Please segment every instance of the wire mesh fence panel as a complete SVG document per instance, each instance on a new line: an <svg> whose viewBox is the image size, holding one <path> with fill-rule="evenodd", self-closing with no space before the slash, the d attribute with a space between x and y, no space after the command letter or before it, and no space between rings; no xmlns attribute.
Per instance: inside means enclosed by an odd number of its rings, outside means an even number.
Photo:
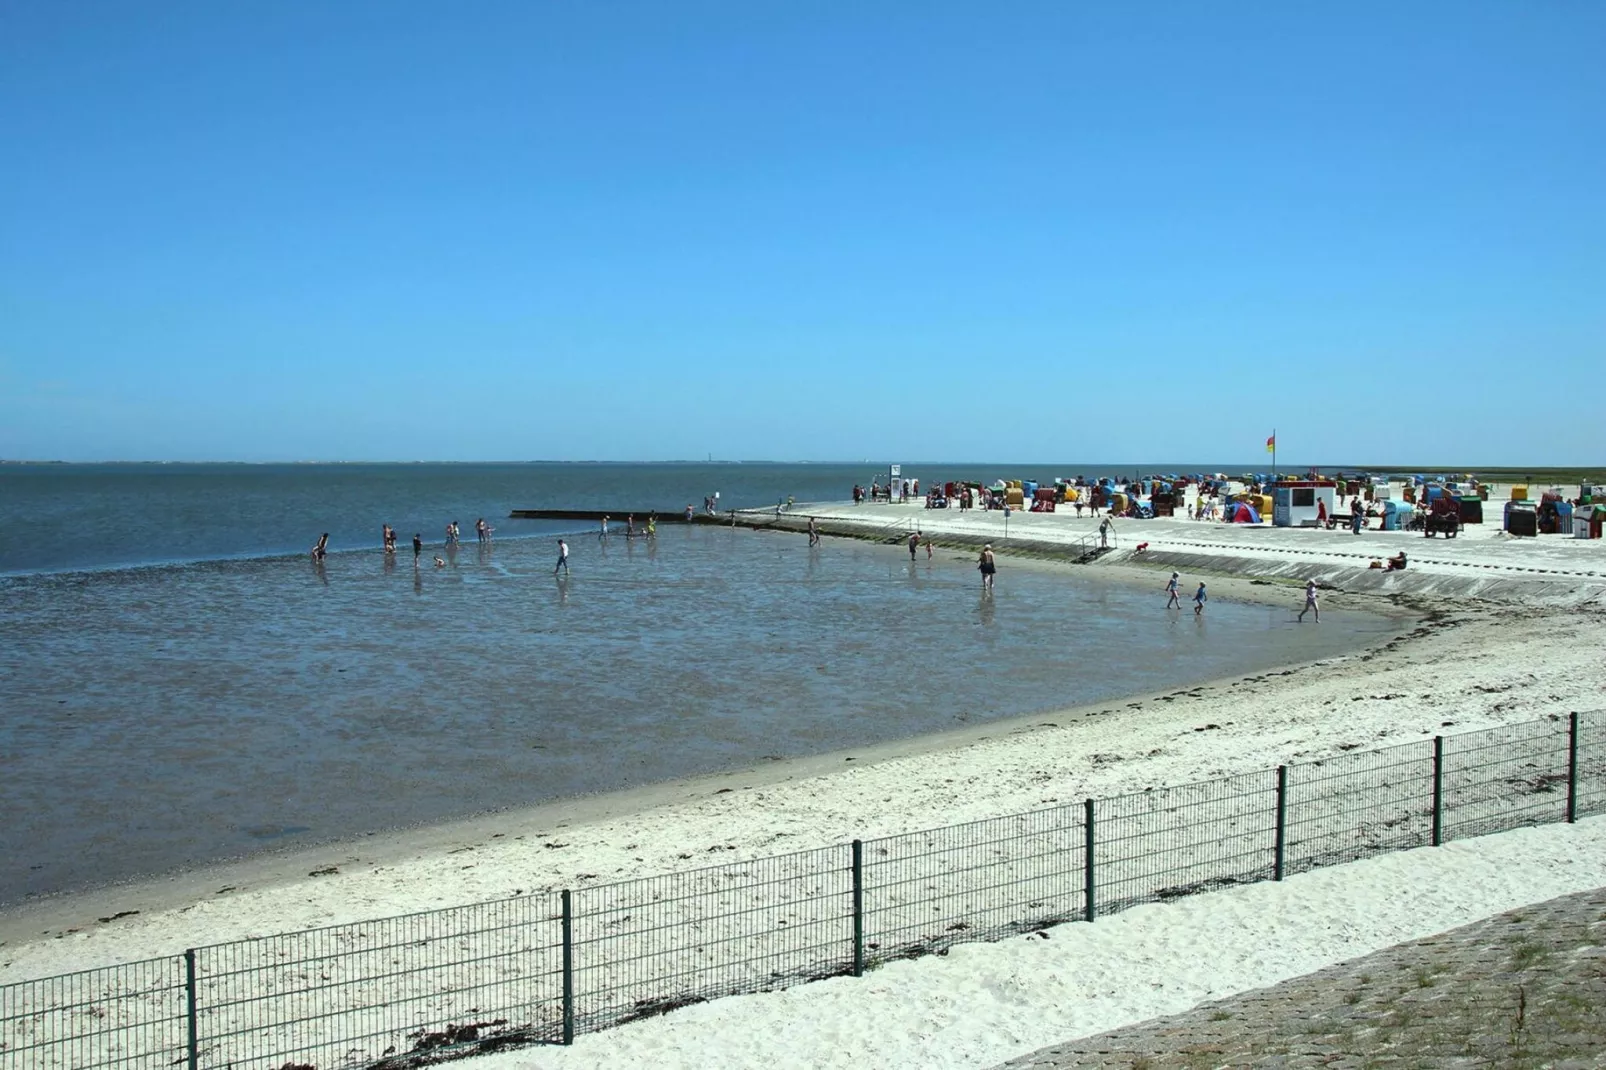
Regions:
<svg viewBox="0 0 1606 1070"><path fill-rule="evenodd" d="M1568 771L1568 719L1561 717L1492 728L1444 738L1443 828L1445 841L1565 819Z"/></svg>
<svg viewBox="0 0 1606 1070"><path fill-rule="evenodd" d="M1276 796L1274 771L1259 772L1100 800L1095 806L1095 904L1098 913L1107 913L1145 902L1168 900L1220 887L1269 879L1274 867Z"/></svg>
<svg viewBox="0 0 1606 1070"><path fill-rule="evenodd" d="M573 893L569 911L574 1030L596 1030L720 996L777 989L854 970L859 935L866 963L911 957L1081 918L1087 910L1086 811L1077 804L869 841L862 845L859 885L862 929L855 931L853 853L846 845L591 888ZM200 948L193 955L198 1066L232 1070L399 1070L439 1058L565 1037L564 918L561 896L545 894ZM1096 907L1101 913L1273 876L1278 808L1275 770L1101 800L1094 805ZM188 1065L190 1003L186 957L172 957L0 986L0 1070L149 1070ZM1283 798L1284 872L1292 873L1431 843L1434 814L1434 744L1423 741L1288 767ZM1565 819L1568 796L1569 718L1564 715L1443 738L1440 829L1446 840ZM1579 715L1574 796L1578 817L1606 812L1606 710Z"/></svg>
<svg viewBox="0 0 1606 1070"><path fill-rule="evenodd" d="M726 995L772 990L851 971L853 958L851 863L849 847L833 847L578 890L573 893L574 1011L576 1033L596 1030Z"/></svg>
<svg viewBox="0 0 1606 1070"><path fill-rule="evenodd" d="M1606 813L1606 710L1578 714L1576 816L1581 818L1590 815Z"/></svg>
<svg viewBox="0 0 1606 1070"><path fill-rule="evenodd" d="M169 1067L182 1060L186 1051L187 1002L185 965L183 958L159 958L0 986L0 1070L154 1070Z"/></svg>
<svg viewBox="0 0 1606 1070"><path fill-rule="evenodd" d="M379 1066L400 1068L449 1052L481 1051L561 1038L561 922L554 895L536 895L207 947L197 951L198 1030L201 1067L274 1070L287 1065L310 1065L322 1070Z"/></svg>
<svg viewBox="0 0 1606 1070"><path fill-rule="evenodd" d="M1431 844L1433 803L1433 743L1430 739L1373 751L1356 751L1287 768L1285 872L1289 874Z"/></svg>
<svg viewBox="0 0 1606 1070"><path fill-rule="evenodd" d="M863 844L864 937L867 963L922 955L964 942L995 939L1080 918L1084 909L1084 808L1077 804L868 841Z"/></svg>

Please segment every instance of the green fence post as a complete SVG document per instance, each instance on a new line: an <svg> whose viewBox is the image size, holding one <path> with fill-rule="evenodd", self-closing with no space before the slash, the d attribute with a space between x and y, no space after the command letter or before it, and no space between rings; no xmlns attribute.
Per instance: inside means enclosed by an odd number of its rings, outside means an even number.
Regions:
<svg viewBox="0 0 1606 1070"><path fill-rule="evenodd" d="M1431 838L1432 845L1436 847L1442 845L1443 777L1443 736L1435 736L1433 742L1433 765L1432 788L1433 792Z"/></svg>
<svg viewBox="0 0 1606 1070"><path fill-rule="evenodd" d="M1276 770L1275 790L1276 794L1274 865L1274 880L1279 881L1284 879L1285 859L1287 766L1279 765Z"/></svg>
<svg viewBox="0 0 1606 1070"><path fill-rule="evenodd" d="M863 867L862 842L856 838L851 845L853 940L853 976L862 977L864 970L863 881Z"/></svg>
<svg viewBox="0 0 1606 1070"><path fill-rule="evenodd" d="M196 953L194 949L187 949L184 954L186 979L185 983L186 999L187 1057L187 1070L198 1070L199 1062L196 963Z"/></svg>
<svg viewBox="0 0 1606 1070"><path fill-rule="evenodd" d="M1085 868L1084 880L1085 920L1089 922L1094 921L1096 916L1095 837L1094 800L1090 798L1085 801L1085 838L1084 842Z"/></svg>
<svg viewBox="0 0 1606 1070"><path fill-rule="evenodd" d="M1578 749L1578 736L1579 714L1575 711L1570 713L1569 724L1568 769L1568 789L1566 811L1566 822L1575 823L1576 819Z"/></svg>
<svg viewBox="0 0 1606 1070"><path fill-rule="evenodd" d="M572 896L570 890L564 889L561 894L562 916L562 983L563 1045L572 1045L574 1037L574 994L573 981Z"/></svg>

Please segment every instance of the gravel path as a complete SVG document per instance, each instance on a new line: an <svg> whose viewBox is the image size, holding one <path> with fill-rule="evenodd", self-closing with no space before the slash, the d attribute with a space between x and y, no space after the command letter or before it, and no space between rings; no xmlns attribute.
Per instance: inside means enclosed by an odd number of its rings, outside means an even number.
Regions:
<svg viewBox="0 0 1606 1070"><path fill-rule="evenodd" d="M1065 1070L1088 1067L1157 1070L1232 1067L1431 1068L1450 1067L1551 1068L1557 1070L1606 1067L1606 887L1527 907L1428 938L1403 944L1274 986L1202 1005L1190 1012L1043 1049L1001 1065L997 1070Z"/></svg>

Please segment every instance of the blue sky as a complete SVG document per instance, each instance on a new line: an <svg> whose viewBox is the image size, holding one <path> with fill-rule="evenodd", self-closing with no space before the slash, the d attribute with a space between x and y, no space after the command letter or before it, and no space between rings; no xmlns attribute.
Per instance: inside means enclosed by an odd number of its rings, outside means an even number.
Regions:
<svg viewBox="0 0 1606 1070"><path fill-rule="evenodd" d="M419 459L908 458L1120 462L1255 459L1274 425L1287 463L1562 464L1600 461L1606 347L1606 3L1578 2L1274 4L236 3L12 3L0 17L0 457L43 459Z"/></svg>

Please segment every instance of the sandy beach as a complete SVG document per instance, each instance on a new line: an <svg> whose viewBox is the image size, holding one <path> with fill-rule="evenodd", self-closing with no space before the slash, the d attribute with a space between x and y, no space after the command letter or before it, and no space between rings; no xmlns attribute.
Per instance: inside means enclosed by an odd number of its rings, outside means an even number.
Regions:
<svg viewBox="0 0 1606 1070"><path fill-rule="evenodd" d="M1486 524L1450 542L1417 534L1249 528L1181 520L1117 521L1117 549L1088 566L1041 558L1096 531L1097 520L1062 514L1013 516L1005 539L1002 515L922 510L914 506L799 505L776 523L799 528L815 515L828 532L873 534L915 524L947 554L969 553L984 539L1000 550L1000 586L1014 569L1096 568L1104 575L1155 588L1156 621L1164 621L1163 577L1178 569L1187 589L1207 578L1212 597L1286 605L1292 621L1307 577L1322 585L1323 604L1380 610L1398 616L1397 633L1372 649L1302 665L1094 705L1079 705L1070 671L1063 712L691 780L210 868L159 881L32 903L0 916L0 984L180 952L183 948L554 889L574 888L792 851L1256 770L1379 746L1606 706L1597 667L1606 636L1606 556L1599 541L1508 539ZM1275 889L1254 887L1141 910L1078 931L1077 941L1108 941L1151 925L1195 924L1231 896L1243 911L1295 918L1304 894L1317 914L1360 894L1381 920L1363 936L1300 947L1267 967L1171 987L1161 1003L1137 995L1162 981L1110 966L1101 1013L1042 1023L961 1053L950 1065L985 1065L1084 1030L1094 1032L1308 970L1422 932L1421 924L1459 924L1533 900L1606 883L1599 818L1570 828L1535 829L1308 874ZM505 1065L586 1065L631 1064L656 1043L639 1037L656 1029L697 1050L687 1028L733 1029L723 1004L775 1001L766 1014L796 1015L800 1001L895 997L906 975L942 976L964 962L970 982L985 988L1012 984L1000 949L977 946L879 971L867 982L839 981L702 1008L616 1031L637 1040L588 1040L569 1052L547 1052ZM1462 885L1452 904L1404 926L1372 908L1420 880L1426 865ZM885 1050L879 1065L933 1065L930 1045ZM1413 557L1406 572L1384 573L1365 564L1405 548ZM1517 857L1533 878L1527 884L1494 875ZM1357 871L1379 875L1360 892L1344 882ZM945 1015L976 994L956 984ZM589 1044L627 1044L584 1061ZM1275 946L1285 930L1273 926L1257 938ZM770 1059L755 1048L730 1065Z"/></svg>

